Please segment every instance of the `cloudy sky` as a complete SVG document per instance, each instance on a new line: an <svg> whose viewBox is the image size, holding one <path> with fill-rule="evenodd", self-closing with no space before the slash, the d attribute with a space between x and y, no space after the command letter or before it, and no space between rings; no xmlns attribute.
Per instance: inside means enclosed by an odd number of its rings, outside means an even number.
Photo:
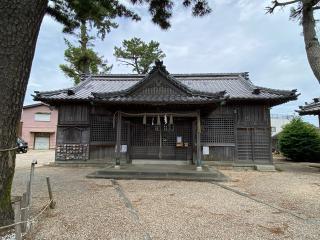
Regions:
<svg viewBox="0 0 320 240"><path fill-rule="evenodd" d="M248 71L254 84L261 86L280 89L297 89L301 94L297 101L287 103L272 109L272 113L293 114L295 109L306 101L310 102L312 98L320 95L320 86L311 71L307 61L301 27L297 22L289 21L289 10L278 10L274 15L265 15L265 8L272 0L209 0L213 11L210 15L203 18L192 18L190 10L179 7L177 1L172 22L172 28L165 32L152 23L144 7L133 7L142 17L142 21L137 23L122 19L118 19L119 27L106 36L104 41L96 41L96 50L103 55L114 65L112 73L130 73L131 69L120 65L116 62L113 53L114 46L120 46L122 41L137 36L145 41L155 40L160 42L160 46L167 55L164 62L169 72L174 73L244 72ZM66 37L72 41L72 36L62 34L62 26L50 18L45 17L41 27L27 92L25 104L33 103L31 95L36 90L51 90L64 88L72 86L72 81L64 76L58 66L64 62L64 55L65 46L63 38ZM318 123L316 117L311 116L304 118L314 124Z"/></svg>

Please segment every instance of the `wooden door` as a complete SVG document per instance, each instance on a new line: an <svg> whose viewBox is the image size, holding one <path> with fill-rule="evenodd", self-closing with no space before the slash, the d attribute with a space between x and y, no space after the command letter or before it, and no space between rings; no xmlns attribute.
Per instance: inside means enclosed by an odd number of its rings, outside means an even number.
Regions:
<svg viewBox="0 0 320 240"><path fill-rule="evenodd" d="M271 159L270 136L270 132L268 128L258 127L252 128L254 127L249 127L245 128L238 128L237 131L238 156L238 161L247 162L269 162Z"/></svg>
<svg viewBox="0 0 320 240"><path fill-rule="evenodd" d="M175 160L192 160L192 130L191 121L186 121L176 120L173 125L166 125L162 123L161 125L144 124L136 122L132 122L130 132L131 136L130 140L131 144L130 149L130 155L132 159L152 159ZM182 146L177 147L176 143L177 141L177 136L181 137L183 142Z"/></svg>

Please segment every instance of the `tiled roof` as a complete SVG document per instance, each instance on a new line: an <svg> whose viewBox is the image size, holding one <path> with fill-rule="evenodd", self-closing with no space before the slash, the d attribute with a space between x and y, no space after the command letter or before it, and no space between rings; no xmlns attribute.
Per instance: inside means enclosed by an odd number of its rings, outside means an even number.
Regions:
<svg viewBox="0 0 320 240"><path fill-rule="evenodd" d="M316 115L320 114L320 96L319 98L315 98L314 97L313 102L309 103L305 103L305 105L303 106L299 106L299 110L295 110L301 115Z"/></svg>
<svg viewBox="0 0 320 240"><path fill-rule="evenodd" d="M248 77L248 73L219 73L197 74L171 74L167 73L169 77L183 88L192 93L192 95L184 99L179 99L178 95L175 99L157 99L157 101L179 101L186 102L189 100L196 101L207 100L208 96L218 94L223 92L227 96L229 100L269 100L277 104L296 99L297 97L296 90L291 90L287 91L258 87L252 84ZM47 102L62 101L75 101L79 100L84 101L91 101L95 96L104 95L110 95L107 101L126 102L130 101L137 102L143 101L146 99L132 98L124 97L122 93L129 91L145 80L149 76L142 74L110 74L106 75L93 75L88 77L78 85L68 89L46 92L36 92L35 100ZM154 100L150 99L151 103Z"/></svg>
<svg viewBox="0 0 320 240"><path fill-rule="evenodd" d="M35 107L44 106L49 106L47 104L41 103L34 103L36 104L32 104L23 106L23 109L26 109Z"/></svg>

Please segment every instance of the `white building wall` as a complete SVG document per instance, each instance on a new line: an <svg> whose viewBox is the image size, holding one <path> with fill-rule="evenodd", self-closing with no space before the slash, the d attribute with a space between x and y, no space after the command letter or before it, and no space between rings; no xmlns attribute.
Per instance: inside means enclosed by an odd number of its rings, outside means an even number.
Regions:
<svg viewBox="0 0 320 240"><path fill-rule="evenodd" d="M273 137L275 135L282 131L282 127L291 121L294 117L294 115L275 114L274 114L271 114L271 133Z"/></svg>

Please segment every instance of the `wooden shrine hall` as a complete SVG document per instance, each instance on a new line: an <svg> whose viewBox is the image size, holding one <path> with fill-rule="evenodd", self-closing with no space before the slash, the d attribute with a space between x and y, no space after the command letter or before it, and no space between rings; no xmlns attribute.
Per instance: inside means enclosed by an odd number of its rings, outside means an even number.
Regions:
<svg viewBox="0 0 320 240"><path fill-rule="evenodd" d="M320 128L320 97L313 99L313 102L307 103L306 101L305 105L301 106L299 106L299 110L295 110L302 116L307 115L314 115L318 116L318 123L319 123L318 127Z"/></svg>
<svg viewBox="0 0 320 240"><path fill-rule="evenodd" d="M34 99L55 106L59 112L55 161L59 163L113 163L117 168L124 163L129 164L141 160L155 161L159 162L178 161L188 164L193 164L200 170L204 161L209 162L227 163L238 165L272 164L271 145L270 107L297 99L296 90L285 91L254 86L249 79L248 73L170 74L166 69L162 62L158 61L148 74L119 74L93 75L84 77L78 85L67 89L47 92L36 92Z"/></svg>

